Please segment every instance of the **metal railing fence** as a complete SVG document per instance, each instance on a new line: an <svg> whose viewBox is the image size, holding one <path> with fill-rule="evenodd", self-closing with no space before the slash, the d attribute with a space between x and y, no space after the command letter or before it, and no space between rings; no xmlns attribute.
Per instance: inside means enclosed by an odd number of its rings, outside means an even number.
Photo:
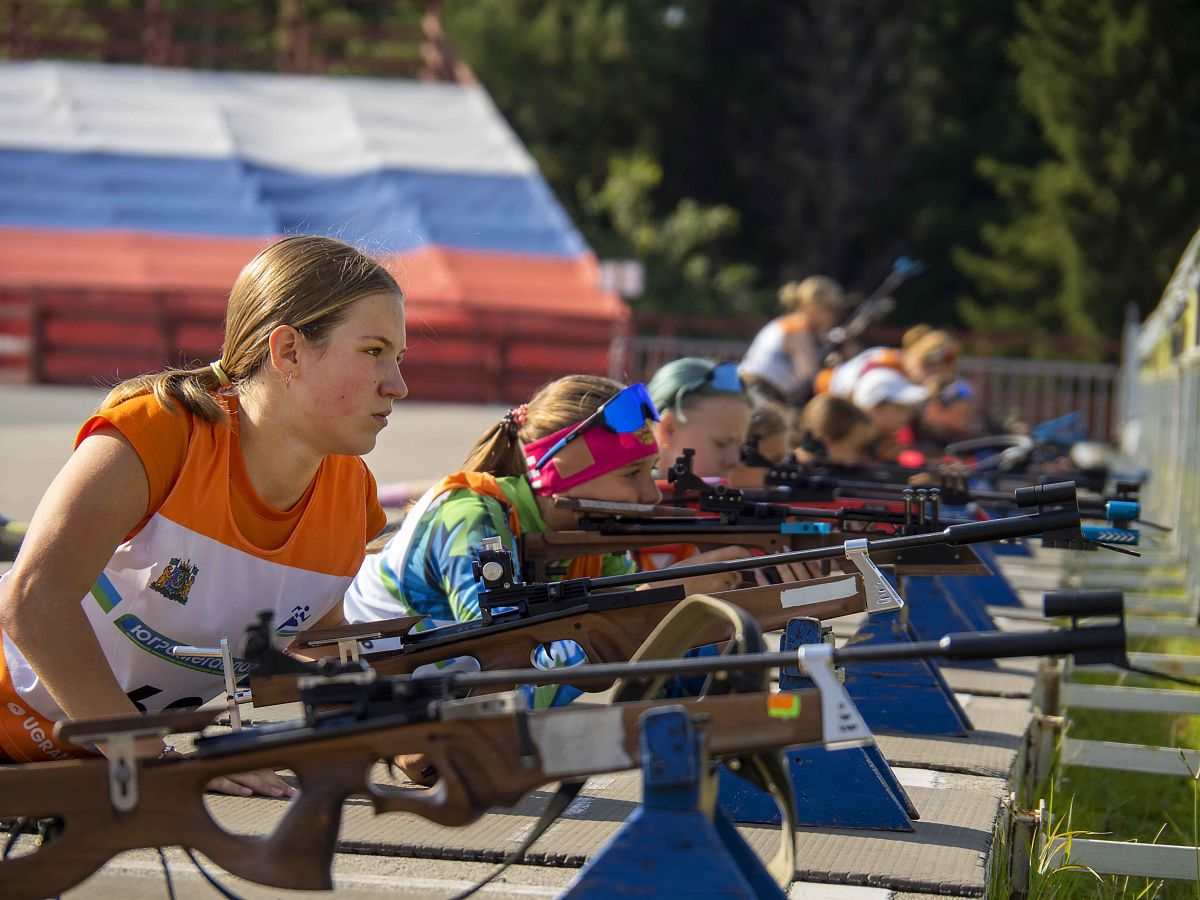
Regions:
<svg viewBox="0 0 1200 900"><path fill-rule="evenodd" d="M1125 366L1138 377L1127 379L1121 406L1123 447L1128 456L1151 475L1141 497L1148 517L1172 527L1171 545L1185 571L1185 592L1194 622L1200 622L1200 473L1196 470L1200 454L1200 312L1197 305L1200 286L1200 232L1193 238L1165 290L1159 306L1140 327L1135 321L1127 325Z"/></svg>
<svg viewBox="0 0 1200 900"><path fill-rule="evenodd" d="M1126 322L1118 424L1127 463L1149 475L1140 496L1144 518L1173 528L1165 542L1143 527L1142 559L1123 562L1102 585L1125 589L1125 625L1130 637L1190 640L1193 648L1200 642L1200 481L1196 465L1200 442L1200 318L1197 311L1200 282L1200 232L1189 245L1155 312L1141 325L1134 315ZM1073 709L1103 710L1112 714L1112 740L1076 740L1068 731L1061 745L1060 765L1193 779L1200 757L1194 748L1149 746L1120 742L1122 715L1154 713L1176 716L1200 715L1200 693L1171 685L1164 687L1086 684L1068 680L1058 690L1064 724ZM1200 878L1200 847L1078 838L1071 840L1053 836L1044 852L1053 867L1069 862L1100 874L1194 881ZM1130 653L1131 662L1151 670L1193 678L1200 669L1200 654L1173 652ZM1067 565L1083 586L1100 586L1101 566L1075 554Z"/></svg>

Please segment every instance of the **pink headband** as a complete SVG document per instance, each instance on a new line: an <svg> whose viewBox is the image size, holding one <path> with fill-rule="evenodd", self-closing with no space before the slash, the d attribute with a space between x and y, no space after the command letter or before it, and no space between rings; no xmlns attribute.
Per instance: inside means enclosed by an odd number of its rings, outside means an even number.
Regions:
<svg viewBox="0 0 1200 900"><path fill-rule="evenodd" d="M583 444L592 460L579 470L564 473L559 470L560 455L553 457L537 472L532 467L548 449L576 426L572 425L557 432L538 439L525 445L526 464L529 468L528 477L535 493L544 496L560 493L577 485L628 465L658 452L658 446L648 421L639 431L628 433L615 433L602 425L586 429L574 442L563 449L562 454L567 456L581 453L583 446L573 452L569 448Z"/></svg>

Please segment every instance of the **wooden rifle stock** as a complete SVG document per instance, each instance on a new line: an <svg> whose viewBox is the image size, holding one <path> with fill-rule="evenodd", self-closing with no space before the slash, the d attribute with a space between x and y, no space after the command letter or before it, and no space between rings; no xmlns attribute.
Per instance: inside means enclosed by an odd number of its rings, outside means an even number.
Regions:
<svg viewBox="0 0 1200 900"><path fill-rule="evenodd" d="M380 651L361 655L380 676L409 675L421 666L461 656L475 657L483 670L527 668L537 647L560 639L578 642L590 662L627 662L677 602L658 602L594 612L584 611L551 619L534 620L476 635L462 641L400 651ZM838 575L826 578L746 588L713 594L744 609L764 631L783 629L789 619L800 615L825 620L863 612L867 604L860 576ZM264 677L252 676L250 684L254 704L259 707L299 700L296 675L276 675ZM730 639L729 630L718 623L703 632L693 645L697 647ZM573 684L570 667L562 668L562 684ZM593 681L584 686L588 690L603 689ZM369 631L369 622L359 627Z"/></svg>
<svg viewBox="0 0 1200 900"><path fill-rule="evenodd" d="M443 719L408 724L358 723L322 734L298 726L294 732L261 736L245 731L239 739L187 757L141 761L135 766L139 798L132 810L118 811L110 800L109 761L101 758L32 764L0 770L0 817L52 818L60 820L62 830L32 853L0 861L0 894L11 900L55 896L82 881L124 850L178 845L199 851L228 872L254 882L282 889L329 890L343 803L350 796L368 796L376 813L409 812L446 826L468 825L492 807L514 805L528 792L550 782L636 768L639 762L640 716L649 709L679 704L697 717L697 726L707 731L710 754L717 758L822 741L819 692L803 691L793 718L771 718L767 713L769 694L757 693L714 696L694 701L655 701ZM238 836L222 830L207 813L203 799L206 784L214 777L269 768L292 770L301 786L278 825L266 836ZM369 777L373 764L403 753L423 753L436 768L441 780L432 790L408 789L374 784ZM572 753L569 738L587 735L589 754ZM143 720L134 716L126 724L136 728Z"/></svg>

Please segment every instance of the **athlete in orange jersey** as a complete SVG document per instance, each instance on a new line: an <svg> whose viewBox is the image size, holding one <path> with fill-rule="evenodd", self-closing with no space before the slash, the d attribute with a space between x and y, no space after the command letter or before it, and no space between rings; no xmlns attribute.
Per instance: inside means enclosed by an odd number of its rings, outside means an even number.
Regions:
<svg viewBox="0 0 1200 900"><path fill-rule="evenodd" d="M75 452L39 503L15 566L0 582L0 620L4 653L0 679L0 751L12 762L26 762L87 753L91 749L56 744L49 731L56 718L81 719L196 706L222 691L222 669L211 660L173 656L178 645L214 646L224 637L236 640L261 609L272 609L280 634L342 622L341 598L363 559L365 545L386 523L371 476L359 456L371 450L394 402L408 393L398 367L406 346L401 289L382 266L341 241L293 236L262 251L240 274L231 291L222 356L206 367L134 378L117 386L79 433ZM259 772L215 780L209 787L231 793L285 796L292 791L274 772ZM157 754L163 745L152 738L139 744L139 753Z"/></svg>

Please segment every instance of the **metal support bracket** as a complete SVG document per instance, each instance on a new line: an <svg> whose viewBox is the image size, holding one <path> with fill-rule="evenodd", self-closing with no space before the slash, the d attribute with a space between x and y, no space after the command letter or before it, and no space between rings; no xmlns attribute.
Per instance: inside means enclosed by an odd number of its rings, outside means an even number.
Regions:
<svg viewBox="0 0 1200 900"><path fill-rule="evenodd" d="M797 649L798 664L819 690L821 698L823 742L827 748L835 749L865 746L874 743L873 734L850 698L841 680L835 673L832 659L833 647L827 644L804 644Z"/></svg>
<svg viewBox="0 0 1200 900"><path fill-rule="evenodd" d="M161 738L172 730L161 724L153 724L143 728L136 728L115 732L89 734L85 733L71 735L70 741L82 745L93 744L102 745L107 762L110 804L118 812L129 812L137 807L139 800L138 759L135 750L135 745L138 738L153 736Z"/></svg>
<svg viewBox="0 0 1200 900"><path fill-rule="evenodd" d="M228 638L221 638L219 648L205 648L179 645L172 647L170 651L173 656L182 657L219 658L222 662L226 708L229 714L231 728L235 731L239 731L243 728L239 704L252 702L250 689L237 689L233 657Z"/></svg>
<svg viewBox="0 0 1200 900"><path fill-rule="evenodd" d="M785 763L796 808L797 823L803 826L822 828L834 827L911 833L919 813L875 743L858 746L843 743L833 748L818 745L788 749L785 753ZM780 824L781 820L777 805L765 791L734 773L721 768L718 798L720 805L736 823ZM815 649L825 640L824 627L818 620L800 617L790 621L781 640L781 651L794 651L805 645ZM780 670L779 687L781 693L811 689L815 683L810 674L802 674L796 667L788 666ZM832 795L828 789L831 783L839 788ZM809 660L813 668L825 667Z"/></svg>
<svg viewBox="0 0 1200 900"><path fill-rule="evenodd" d="M115 809L124 812L132 811L137 805L139 797L137 765L134 736L129 733L110 736L105 744L108 767L110 801Z"/></svg>
<svg viewBox="0 0 1200 900"><path fill-rule="evenodd" d="M845 541L844 551L847 558L859 571L863 578L866 597L866 612L873 613L904 608L904 601L869 557L869 541L860 538Z"/></svg>
<svg viewBox="0 0 1200 900"><path fill-rule="evenodd" d="M309 647L316 647L325 646L336 643L340 663L355 662L360 661L360 641L368 641L381 639L382 634L378 632L372 632L350 637L320 641L322 640L308 642Z"/></svg>

